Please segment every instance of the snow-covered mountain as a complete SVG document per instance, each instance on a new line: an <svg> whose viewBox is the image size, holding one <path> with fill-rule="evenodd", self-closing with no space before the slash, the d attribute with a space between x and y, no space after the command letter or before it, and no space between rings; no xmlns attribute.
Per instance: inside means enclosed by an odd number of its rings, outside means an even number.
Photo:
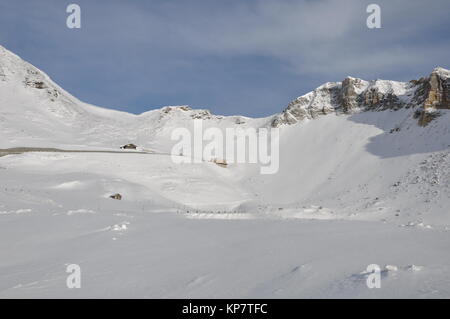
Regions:
<svg viewBox="0 0 450 319"><path fill-rule="evenodd" d="M438 67L427 77L405 83L385 80L366 81L349 76L341 82L330 82L292 101L281 113L265 118L254 119L240 116L220 116L211 114L208 110L194 110L187 106L168 106L138 115L106 109L81 102L53 82L46 74L7 50L0 47L0 128L2 132L0 147L52 147L66 149L116 150L125 143L132 143L160 153L168 153L175 142L170 139L173 129L179 127L192 128L193 119L203 119L205 127L212 126L224 129L228 127L277 127L281 128L280 171L272 176L260 176L255 165L236 165L229 167L230 189L243 187L251 193L245 200L229 198L218 207L230 210L251 203L269 205L278 204L295 206L306 201L313 205L325 205L335 213L341 205L345 211L351 205L367 205L363 198L371 192L375 193L384 192L384 196L391 197L401 189L406 188L401 197L411 188L410 183L392 189L392 185L415 178L432 179L421 175L420 162L425 161L426 153L441 159L441 165L434 162L431 166L448 165L447 155L450 142L449 124L450 120L450 71ZM208 197L196 203L187 202L174 195L161 195L181 204L205 208L205 203L212 203L215 197ZM427 201L434 188L430 186L425 192L427 200L421 195L406 200L417 214L422 201ZM448 195L447 169L442 169L441 174L434 172L446 188L440 190L437 201ZM438 219L450 221L450 216L442 216L446 208L432 208ZM341 203L342 197L351 189L357 192ZM391 204L397 209L388 217L396 216L399 204ZM418 170L417 176L411 176L413 170ZM222 189L221 194L229 192ZM436 154L430 152L445 152Z"/></svg>
<svg viewBox="0 0 450 319"><path fill-rule="evenodd" d="M91 146L116 149L121 145L132 142L146 147L161 146L167 148L167 139L174 127L182 126L194 119L204 119L206 125L225 127L240 125L244 127L248 125L258 126L269 120L265 119L252 119L241 116L232 116L228 117L212 115L208 110L194 110L187 106L168 106L138 115L98 107L80 101L71 95L56 84L43 72L6 49L0 46L0 127L4 138L0 142L0 147L28 146L81 147Z"/></svg>
<svg viewBox="0 0 450 319"><path fill-rule="evenodd" d="M377 111L407 109L413 109L415 117L421 125L425 125L433 118L439 114L438 109L450 109L450 71L438 67L427 77L407 82L380 80L367 81L356 78L348 77L341 82L328 82L314 90L293 100L281 113L263 119L254 119L241 116L220 116L211 114L208 110L194 110L187 106L169 106L137 115L94 106L80 101L65 91L55 83L43 72L0 45L0 121L2 132L6 138L0 141L0 147L23 146L63 146L84 147L88 145L98 147L116 147L127 142L133 142L146 147L167 145L167 137L174 128L185 125L192 119L203 119L208 124L220 127L257 127L289 125L330 113L341 114L351 114L363 111ZM165 143L157 143L162 139Z"/></svg>
<svg viewBox="0 0 450 319"><path fill-rule="evenodd" d="M415 110L414 116L419 119L420 125L426 125L433 117L437 109L450 109L450 71L437 67L429 77L413 80L407 83L383 80L366 81L361 79L348 77L341 82L328 82L314 90L293 100L281 113L262 119L253 119L241 116L220 116L211 114L208 110L194 110L187 106L168 106L138 115L102 108L81 102L57 85L43 72L6 49L0 45L0 121L4 135L10 137L1 142L3 146L24 145L39 145L41 140L43 144L84 146L88 145L108 147L115 146L131 141L145 145L166 136L173 129L192 119L202 119L214 126L224 127L243 126L263 127L270 123L274 128L286 124L292 124L331 113L351 114L357 112L407 109L411 108ZM54 131L58 131L58 137L54 136Z"/></svg>
<svg viewBox="0 0 450 319"><path fill-rule="evenodd" d="M419 125L425 125L432 120L437 109L450 109L450 71L439 67L434 69L429 77L403 82L383 80L366 81L358 78L348 77L341 82L328 82L309 93L299 97L291 102L286 109L273 120L272 125L277 126L284 124L293 124L306 119L312 119L318 116L333 113L340 113L349 114L360 111L377 111L407 109L411 108L416 109L415 117L419 118Z"/></svg>
<svg viewBox="0 0 450 319"><path fill-rule="evenodd" d="M355 297L399 297L450 296L449 246L450 212L450 71L438 67L427 77L405 83L385 80L366 81L349 77L340 82L327 83L293 101L281 113L265 118L214 115L206 110L194 110L187 106L169 106L136 115L98 107L80 101L58 86L44 73L0 46L0 296L84 296L217 297ZM173 129L179 127L191 128L196 118L204 119L204 127L280 128L280 165L277 174L261 176L258 164L231 164L224 168L207 161L195 164L175 164L167 154L175 142L170 139ZM54 148L67 150L116 151L125 143L133 143L154 153L27 152L3 156L1 149L17 147ZM399 265L397 273L385 271L383 284L392 289L370 290L366 289L364 269L371 263ZM88 289L69 293L64 286L64 263L78 263L87 268L85 281ZM422 274L416 275L413 264L423 266ZM124 196L120 201L109 199L115 192Z"/></svg>

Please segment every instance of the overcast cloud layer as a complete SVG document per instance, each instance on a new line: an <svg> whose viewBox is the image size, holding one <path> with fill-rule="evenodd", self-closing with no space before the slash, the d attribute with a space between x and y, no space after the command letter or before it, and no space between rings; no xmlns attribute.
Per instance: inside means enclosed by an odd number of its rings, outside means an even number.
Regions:
<svg viewBox="0 0 450 319"><path fill-rule="evenodd" d="M339 81L348 75L370 79L379 78L407 80L429 74L435 66L450 68L450 0L419 1L415 0L366 1L348 0L315 1L267 0L253 1L221 0L187 1L165 0L143 1L87 0L71 1L80 5L82 10L82 29L72 30L66 27L66 7L70 2L55 0L23 1L19 0L1 0L0 5L0 44L13 51L43 70L64 88L82 100L94 104L139 113L159 106L189 104L195 107L209 108L215 113L263 116L278 112L292 99L309 91L326 81ZM382 9L382 29L368 29L366 25L366 6L371 3L378 3Z"/></svg>

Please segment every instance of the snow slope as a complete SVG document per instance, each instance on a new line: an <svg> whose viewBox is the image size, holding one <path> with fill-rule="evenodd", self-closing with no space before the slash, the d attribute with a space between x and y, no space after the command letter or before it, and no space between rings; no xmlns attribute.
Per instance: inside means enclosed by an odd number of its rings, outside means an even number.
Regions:
<svg viewBox="0 0 450 319"><path fill-rule="evenodd" d="M259 201L272 210L278 206L284 210L295 210L297 216L302 216L303 207L322 206L326 218L377 220L387 220L398 224L423 222L438 225L450 225L450 184L450 112L448 111L437 121L424 128L417 126L417 122L411 115L415 110L404 109L396 111L372 112L359 113L352 115L329 115L284 129L280 153L280 171L275 175L260 175L255 171L243 180L246 187L258 195ZM305 212L304 216L315 216ZM400 130L391 132L395 127Z"/></svg>
<svg viewBox="0 0 450 319"><path fill-rule="evenodd" d="M167 107L137 115L100 108L79 101L50 80L47 75L0 46L0 149L15 147L50 147L69 150L118 150L122 144L133 143L155 152L146 154L30 152L0 156L0 297L317 297L450 297L449 239L450 221L450 110L439 109L439 116L425 126L419 126L416 114L425 99L422 91L427 82L365 81L349 77L341 83L328 83L290 103L284 111L268 118L254 119L238 116L219 116L184 106ZM174 142L169 139L174 128L183 127L190 129L195 118L203 118L205 127L280 127L280 169L275 175L260 175L258 164L230 164L226 169L212 163L175 164L168 154ZM382 289L368 289L365 283L367 265L396 265L382 271ZM83 272L82 289L67 289L65 266L72 263L80 264ZM124 195L121 201L109 199L115 192Z"/></svg>
<svg viewBox="0 0 450 319"><path fill-rule="evenodd" d="M23 60L11 52L0 46L0 127L3 137L0 142L0 148L5 148L21 146L56 147L76 149L88 147L118 149L121 145L132 142L145 147L161 146L167 149L166 142L170 141L170 133L174 127L182 126L194 118L201 118L205 120L205 126L211 125L224 127L240 125L244 127L248 125L255 126L268 121L267 119L252 119L240 116L225 117L212 115L206 110L193 110L187 106L167 107L137 115L98 107L81 102L58 86L43 72Z"/></svg>

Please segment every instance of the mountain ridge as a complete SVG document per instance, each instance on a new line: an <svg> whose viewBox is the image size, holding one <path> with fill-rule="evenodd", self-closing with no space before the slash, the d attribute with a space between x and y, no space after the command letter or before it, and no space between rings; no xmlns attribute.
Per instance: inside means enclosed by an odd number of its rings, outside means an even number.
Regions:
<svg viewBox="0 0 450 319"><path fill-rule="evenodd" d="M280 112L263 118L272 118L272 126L276 127L282 124L293 124L305 118L312 118L321 113L326 114L341 109L343 113L350 113L360 110L374 110L404 107L424 106L424 109L450 109L450 70L437 66L429 76L406 82L378 79L369 81L348 75L342 82L326 82L315 89L300 96L289 102L287 107ZM18 72L22 77L23 83L27 86L38 89L49 89L47 92L52 100L62 95L75 102L110 111L138 117L143 117L151 112L157 111L166 113L170 110L192 111L192 118L210 119L214 117L221 118L227 117L254 118L237 114L229 116L212 114L208 109L193 109L188 105L166 106L146 111L139 114L134 114L93 105L81 101L55 83L46 73L27 62L14 53L0 45L0 81L7 81L5 77ZM421 99L417 96L417 105L413 105L411 100L398 98L409 93L415 93L419 91ZM22 73L11 70L11 66L4 63L5 57L14 63L26 69L27 74L18 68ZM325 99L317 101L313 98L320 98L324 93L330 95ZM12 71L9 75L4 69ZM322 103L321 107L316 105Z"/></svg>
<svg viewBox="0 0 450 319"><path fill-rule="evenodd" d="M403 82L388 80L376 80L366 81L362 79L348 76L341 82L327 82L314 90L291 101L286 108L273 118L272 127L278 127L284 124L292 125L305 119L313 119L320 115L325 115L333 112L351 114L360 111L377 111L390 109L395 110L402 108L419 108L416 115L419 119L419 125L426 126L434 117L434 112L439 109L450 109L450 71L441 67L436 67L429 76L407 82Z"/></svg>
<svg viewBox="0 0 450 319"><path fill-rule="evenodd" d="M438 116L440 109L450 109L450 71L439 67L434 69L429 76L407 82L402 82L378 79L370 81L348 76L342 82L327 82L315 89L291 101L286 108L279 113L264 118L254 118L236 115L232 116L215 115L206 109L193 109L187 105L177 106L168 106L144 112L138 115L121 111L109 109L82 102L55 83L47 74L0 45L0 126L5 138L0 143L3 148L25 146L54 147L67 146L73 149L87 146L96 148L103 147L116 149L121 144L133 143L147 147L166 150L170 142L170 133L174 128L188 125L193 119L202 119L205 127L212 126L221 128L232 127L253 128L268 127L287 127L297 123L331 113L349 115L366 111L398 110L403 108L415 110L411 115L417 120L419 125L424 126Z"/></svg>

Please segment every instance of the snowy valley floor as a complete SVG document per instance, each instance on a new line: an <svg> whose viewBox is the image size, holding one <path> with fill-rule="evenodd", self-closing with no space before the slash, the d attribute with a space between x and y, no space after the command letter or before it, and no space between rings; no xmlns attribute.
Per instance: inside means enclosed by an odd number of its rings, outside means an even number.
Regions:
<svg viewBox="0 0 450 319"><path fill-rule="evenodd" d="M63 298L99 297L208 298L230 297L305 298L345 298L450 297L450 232L447 227L401 227L401 223L328 218L318 207L312 206L296 213L279 211L263 214L248 207L244 212L239 205L253 201L254 195L234 180L231 171L210 163L194 166L173 165L166 155L62 153L26 153L0 157L0 298L54 297ZM381 289L367 289L364 271L369 264L398 266L398 271L382 271ZM82 289L66 288L66 264L81 265ZM111 200L108 196L117 192L125 196L122 201ZM216 206L213 212L201 208Z"/></svg>

